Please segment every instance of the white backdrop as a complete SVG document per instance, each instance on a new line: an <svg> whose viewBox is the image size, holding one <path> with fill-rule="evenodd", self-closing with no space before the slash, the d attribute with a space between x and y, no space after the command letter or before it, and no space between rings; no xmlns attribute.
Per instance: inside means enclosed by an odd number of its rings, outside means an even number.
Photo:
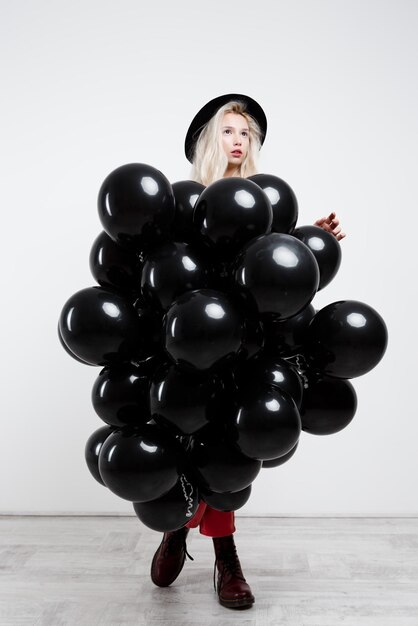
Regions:
<svg viewBox="0 0 418 626"><path fill-rule="evenodd" d="M357 415L347 429L326 438L303 433L296 455L286 465L260 473L241 515L417 515L418 434L414 351L416 347L416 231L418 6L413 0L311 0L205 3L192 0L161 2L78 0L68 3L42 0L11 3L2 0L0 21L1 71L1 276L2 282L1 337L2 426L0 441L1 512L59 512L132 513L132 506L95 482L84 463L84 442L102 423L91 407L90 389L101 368L87 367L69 358L57 341L56 327L61 308L71 294L94 283L88 265L90 247L101 229L95 203L102 180L117 166L131 162L146 162L163 171L171 182L188 178L191 170L183 152L184 135L194 114L209 99L228 92L246 93L262 104L270 124L261 156L261 171L279 175L291 185L299 200L299 226L336 210L347 236L342 242L343 262L336 279L313 299L316 309L339 299L359 299L376 308L388 324L389 346L383 361L371 372L353 381L359 400Z"/></svg>

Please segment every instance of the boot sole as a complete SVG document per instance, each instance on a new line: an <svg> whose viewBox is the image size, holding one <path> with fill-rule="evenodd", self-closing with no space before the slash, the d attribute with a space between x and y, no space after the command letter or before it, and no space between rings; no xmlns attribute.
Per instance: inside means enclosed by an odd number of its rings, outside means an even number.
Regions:
<svg viewBox="0 0 418 626"><path fill-rule="evenodd" d="M254 604L255 599L253 598L246 598L227 601L229 600L223 600L219 597L219 603L223 606L227 608L235 609L236 608L240 609L249 608Z"/></svg>

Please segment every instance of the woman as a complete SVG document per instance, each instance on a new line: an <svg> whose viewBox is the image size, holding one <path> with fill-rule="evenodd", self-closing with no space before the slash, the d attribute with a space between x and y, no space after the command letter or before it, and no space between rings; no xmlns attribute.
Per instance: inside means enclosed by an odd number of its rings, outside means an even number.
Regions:
<svg viewBox="0 0 418 626"><path fill-rule="evenodd" d="M193 120L186 135L185 146L186 157L192 164L191 178L207 186L218 179L233 176L246 178L257 173L258 154L266 136L267 122L264 112L258 103L251 98L241 94L226 94L210 101L199 111ZM155 584L162 587L170 585L177 577L182 569L187 555L186 538L190 528L199 527L201 534L212 537L216 556L215 563L218 573L216 588L220 604L229 608L241 608L251 606L254 602L254 596L243 575L233 538L235 529L233 512L221 512L201 502L195 515L186 526L176 531L166 532L152 562L151 577ZM346 236L341 230L336 214L332 212L328 217L319 218L314 224L330 232L339 240Z"/></svg>

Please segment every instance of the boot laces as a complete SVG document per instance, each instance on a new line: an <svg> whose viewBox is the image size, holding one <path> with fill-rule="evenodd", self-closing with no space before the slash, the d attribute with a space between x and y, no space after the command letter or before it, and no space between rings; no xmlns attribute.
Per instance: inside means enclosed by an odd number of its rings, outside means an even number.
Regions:
<svg viewBox="0 0 418 626"><path fill-rule="evenodd" d="M172 532L167 538L165 543L166 543L163 553L163 557L171 553L175 553L179 551L179 549L183 551L186 559L186 555L190 560L195 560L189 553L187 549L186 540L185 536L183 532Z"/></svg>
<svg viewBox="0 0 418 626"><path fill-rule="evenodd" d="M214 567L214 574L213 579L215 592L216 590L216 570L219 562L222 564L219 573L219 586L223 585L222 584L225 573L229 573L233 576L245 582L247 581L244 578L235 545L232 545L218 557L216 557Z"/></svg>

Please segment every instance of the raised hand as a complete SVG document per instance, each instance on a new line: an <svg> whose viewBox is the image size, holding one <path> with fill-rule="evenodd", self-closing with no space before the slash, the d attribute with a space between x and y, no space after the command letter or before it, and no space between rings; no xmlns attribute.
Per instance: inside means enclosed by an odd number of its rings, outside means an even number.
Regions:
<svg viewBox="0 0 418 626"><path fill-rule="evenodd" d="M347 235L341 231L341 227L339 225L339 221L336 217L336 213L332 212L328 217L324 217L320 218L315 221L314 225L320 227L334 235L339 241Z"/></svg>

